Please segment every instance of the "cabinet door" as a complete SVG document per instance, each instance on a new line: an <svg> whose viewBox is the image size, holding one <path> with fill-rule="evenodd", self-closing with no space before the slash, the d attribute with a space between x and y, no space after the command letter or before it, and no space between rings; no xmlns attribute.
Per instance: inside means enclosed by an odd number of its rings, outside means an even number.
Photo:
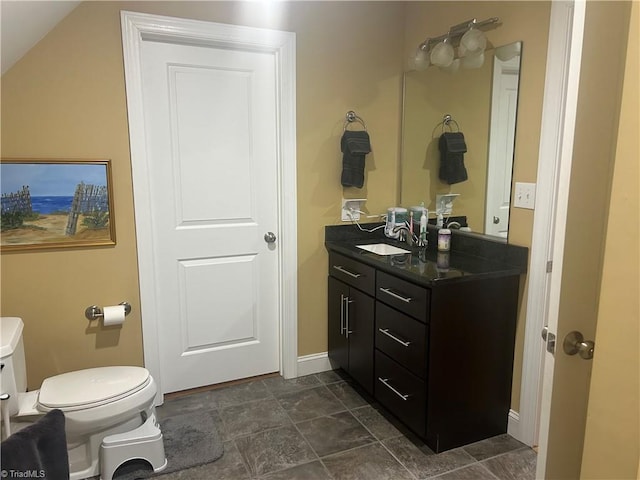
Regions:
<svg viewBox="0 0 640 480"><path fill-rule="evenodd" d="M350 288L347 307L347 334L349 345L349 365L348 372L368 393L373 394L374 336L374 299L368 295L354 288Z"/></svg>
<svg viewBox="0 0 640 480"><path fill-rule="evenodd" d="M346 371L349 371L349 364L348 341L346 334L346 313L345 309L347 300L349 295L349 288L347 285L333 277L329 277L328 282L328 354L334 366L338 366Z"/></svg>

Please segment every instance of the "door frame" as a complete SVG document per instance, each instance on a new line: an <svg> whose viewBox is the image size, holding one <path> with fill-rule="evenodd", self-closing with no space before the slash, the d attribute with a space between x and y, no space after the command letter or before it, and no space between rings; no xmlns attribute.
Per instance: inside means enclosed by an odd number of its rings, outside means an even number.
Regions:
<svg viewBox="0 0 640 480"><path fill-rule="evenodd" d="M551 333L556 334L562 271L562 265L575 125L586 5L584 0L552 1L551 11L538 167L532 243L529 272L529 284L526 316L525 339L518 425L511 434L527 445L539 445L537 468L538 476L544 473L546 463L548 427L553 370L550 354L545 358L545 343L541 338L542 328L547 324Z"/></svg>
<svg viewBox="0 0 640 480"><path fill-rule="evenodd" d="M236 46L273 54L276 67L277 99L278 212L279 254L278 276L279 288L280 374L287 378L297 377L297 225L295 95L295 33L125 11L121 11L121 21L132 174L134 189L135 219L143 338L144 364L158 384L157 406L163 402L158 331L153 236L150 216L139 213L151 211L150 164L146 147L141 59L141 45L144 40L158 40L195 45Z"/></svg>

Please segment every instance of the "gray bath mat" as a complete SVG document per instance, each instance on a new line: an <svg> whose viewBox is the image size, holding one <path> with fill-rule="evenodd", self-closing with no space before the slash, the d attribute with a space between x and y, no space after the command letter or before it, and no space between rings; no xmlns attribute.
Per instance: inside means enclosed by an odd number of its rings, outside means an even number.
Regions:
<svg viewBox="0 0 640 480"><path fill-rule="evenodd" d="M161 475L213 462L221 457L223 453L223 444L216 429L212 415L207 411L202 411L175 415L167 418L160 422L164 440L165 453L167 460L167 468L155 475ZM148 463L133 461L120 467L116 472L113 480L132 480L154 476L153 472Z"/></svg>

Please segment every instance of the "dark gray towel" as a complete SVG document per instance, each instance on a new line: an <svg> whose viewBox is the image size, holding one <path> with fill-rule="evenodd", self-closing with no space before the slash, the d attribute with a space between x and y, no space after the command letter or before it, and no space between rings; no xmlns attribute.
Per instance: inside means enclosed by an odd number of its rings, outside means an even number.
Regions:
<svg viewBox="0 0 640 480"><path fill-rule="evenodd" d="M343 166L341 178L341 184L346 187L351 186L362 188L364 184L365 155L371 152L370 139L367 131L345 131L341 139L341 150L343 154Z"/></svg>
<svg viewBox="0 0 640 480"><path fill-rule="evenodd" d="M467 147L462 132L446 132L441 135L439 140L440 162L439 178L443 181L449 184L459 183L467 180L468 178L466 169L464 165L464 155L467 151Z"/></svg>
<svg viewBox="0 0 640 480"><path fill-rule="evenodd" d="M69 465L65 429L65 418L62 411L57 409L49 412L35 423L26 427L10 436L0 444L0 453L2 470L8 472L8 477L29 476L36 478L51 480L69 480Z"/></svg>

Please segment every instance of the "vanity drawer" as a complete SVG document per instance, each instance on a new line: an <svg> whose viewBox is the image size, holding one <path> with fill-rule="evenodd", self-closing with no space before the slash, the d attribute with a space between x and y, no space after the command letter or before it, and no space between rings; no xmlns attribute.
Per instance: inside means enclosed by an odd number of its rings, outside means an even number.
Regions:
<svg viewBox="0 0 640 480"><path fill-rule="evenodd" d="M420 322L378 301L376 305L376 319L375 344L376 348L383 352L419 377L425 378L427 371L427 325Z"/></svg>
<svg viewBox="0 0 640 480"><path fill-rule="evenodd" d="M333 276L341 280L348 285L353 286L366 293L373 296L375 288L375 269L371 267L343 255L335 253L330 253L329 258L329 275Z"/></svg>
<svg viewBox="0 0 640 480"><path fill-rule="evenodd" d="M426 429L426 383L409 372L382 353L376 350L375 357L375 398L417 434L424 437Z"/></svg>
<svg viewBox="0 0 640 480"><path fill-rule="evenodd" d="M413 317L423 322L428 321L428 311L429 307L430 291L425 288L385 273L378 270L376 280L376 298Z"/></svg>

